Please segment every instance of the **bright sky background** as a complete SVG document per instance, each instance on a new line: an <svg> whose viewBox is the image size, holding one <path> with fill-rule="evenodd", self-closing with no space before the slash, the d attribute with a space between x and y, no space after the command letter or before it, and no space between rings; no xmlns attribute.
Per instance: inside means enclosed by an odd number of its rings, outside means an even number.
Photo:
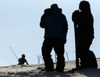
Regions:
<svg viewBox="0 0 100 77"><path fill-rule="evenodd" d="M44 9L49 8L51 4L56 3L57 3L60 8L62 8L63 14L65 14L68 22L68 28L69 28L67 37L67 42L65 45L65 58L66 62L68 60L66 54L66 50L68 54L70 60L75 60L75 53L74 32L74 28L73 23L71 19L72 13L74 10L78 9L79 2L82 0L0 0L0 65L13 65L18 63L16 58L10 48L10 45L16 54L19 59L23 53L26 55L26 59L28 60L29 64L37 64L37 56L40 55L41 55L41 47L43 42L44 36L44 29L41 29L39 25L40 21L40 19L44 11ZM95 40L94 38L93 43L91 46L91 50L93 50L96 56L96 57L100 57L100 41L99 43L100 37L100 16L100 1L98 0L87 0L90 2L91 6L91 10L94 17L94 22ZM55 60L54 56L54 52L52 52L53 58ZM42 59L40 61L42 64Z"/></svg>

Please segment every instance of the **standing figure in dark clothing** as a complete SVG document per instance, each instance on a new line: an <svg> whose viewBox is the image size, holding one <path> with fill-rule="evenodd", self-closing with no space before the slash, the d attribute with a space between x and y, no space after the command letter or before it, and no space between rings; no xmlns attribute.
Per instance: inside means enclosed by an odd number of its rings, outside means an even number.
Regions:
<svg viewBox="0 0 100 77"><path fill-rule="evenodd" d="M57 55L57 60L56 71L61 72L63 72L65 64L64 53L64 45L66 42L67 29L68 27L66 17L62 14L62 10L59 8L58 8L57 4L53 4L52 3L51 8L45 10L45 11L41 18L40 27L45 29L45 35L44 37L45 39L43 43L42 50L42 54L45 64L45 70L48 71L52 71L54 70L53 61L51 57L51 53L53 47L55 51L55 52Z"/></svg>
<svg viewBox="0 0 100 77"><path fill-rule="evenodd" d="M18 65L22 65L26 62L27 65L29 65L26 59L25 60L25 56L26 55L22 54L22 57L18 59L18 63L19 61Z"/></svg>
<svg viewBox="0 0 100 77"><path fill-rule="evenodd" d="M85 1L81 1L79 5L79 10L77 10L73 13L72 18L73 22L76 24L77 28L77 37L76 35L77 38L78 52L79 57L81 61L81 65L84 69L85 66L88 67L90 66L87 66L86 59L88 55L89 57L89 54L88 54L90 50L89 51L90 46L92 43L94 37L94 33L93 22L94 22L93 17L91 13L90 5L89 2Z"/></svg>

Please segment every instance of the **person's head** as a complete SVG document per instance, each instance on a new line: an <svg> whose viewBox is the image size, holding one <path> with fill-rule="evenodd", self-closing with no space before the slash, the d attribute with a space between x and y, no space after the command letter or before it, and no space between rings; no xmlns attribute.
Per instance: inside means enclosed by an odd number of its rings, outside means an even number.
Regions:
<svg viewBox="0 0 100 77"><path fill-rule="evenodd" d="M81 1L79 5L79 9L82 11L90 11L90 5L88 1Z"/></svg>
<svg viewBox="0 0 100 77"><path fill-rule="evenodd" d="M22 54L22 58L25 58L25 54Z"/></svg>
<svg viewBox="0 0 100 77"><path fill-rule="evenodd" d="M51 7L51 9L58 9L58 5L56 4L52 4Z"/></svg>
<svg viewBox="0 0 100 77"><path fill-rule="evenodd" d="M57 6L59 5L55 4L52 4L51 7L52 10L55 10L59 12L62 12L62 9Z"/></svg>

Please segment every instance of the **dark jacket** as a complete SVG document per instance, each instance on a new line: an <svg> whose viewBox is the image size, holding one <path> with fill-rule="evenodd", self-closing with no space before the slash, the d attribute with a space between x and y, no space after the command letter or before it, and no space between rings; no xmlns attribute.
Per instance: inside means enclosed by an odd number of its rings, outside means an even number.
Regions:
<svg viewBox="0 0 100 77"><path fill-rule="evenodd" d="M62 13L61 9L57 8L59 9L46 9L45 12L41 18L41 20L40 24L41 28L45 28L45 38L49 38L54 37L55 38L59 38L65 41L66 41L66 37L68 28L68 26L66 18Z"/></svg>

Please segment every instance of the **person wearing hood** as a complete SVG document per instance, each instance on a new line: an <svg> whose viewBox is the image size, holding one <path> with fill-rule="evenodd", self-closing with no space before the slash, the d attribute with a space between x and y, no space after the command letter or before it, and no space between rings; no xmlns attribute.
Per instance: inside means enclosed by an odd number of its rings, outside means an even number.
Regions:
<svg viewBox="0 0 100 77"><path fill-rule="evenodd" d="M40 23L40 27L45 29L45 33L44 40L42 48L42 54L45 64L45 70L48 71L54 71L54 67L52 58L50 57L52 56L51 53L53 47L54 49L54 50L57 56L57 60L56 71L61 72L65 71L64 70L65 63L64 54L64 45L66 42L66 38L68 27L67 21L65 16L66 15L62 14L62 9L57 6L59 5L55 4L52 4L51 7L45 10L43 15L42 15Z"/></svg>

